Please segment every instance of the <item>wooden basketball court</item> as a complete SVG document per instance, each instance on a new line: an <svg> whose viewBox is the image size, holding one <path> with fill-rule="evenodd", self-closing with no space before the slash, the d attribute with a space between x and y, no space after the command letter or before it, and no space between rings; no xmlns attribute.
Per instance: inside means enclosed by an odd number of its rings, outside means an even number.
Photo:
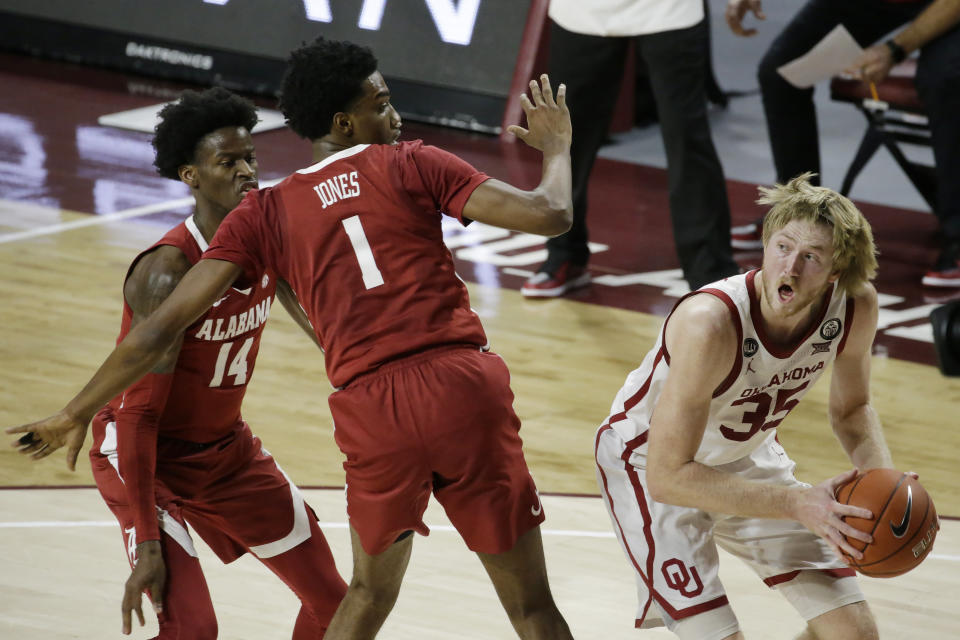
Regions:
<svg viewBox="0 0 960 640"><path fill-rule="evenodd" d="M583 638L673 637L664 631L634 631L634 578L611 532L594 479L593 436L628 371L637 366L681 289L666 212L666 186L663 171L606 161L598 163L592 195L606 216L594 216L590 227L597 245L593 267L599 283L567 300L524 301L516 289L542 256L542 239L481 228L451 229L447 237L493 346L510 365L527 457L548 513L544 536L554 592L576 635ZM96 116L157 102L156 97L128 92L123 76L0 55L0 83L16 89L3 106L0 157L6 168L0 178L0 316L0 425L12 425L50 415L75 393L111 349L119 326L122 280L130 259L188 213L185 190L152 174L149 136L97 127ZM925 227L905 234L896 216L920 214L864 206L882 247L880 290L891 320L879 335L873 366L873 394L897 467L917 471L945 519L932 554L918 570L893 580L862 580L885 637L957 638L955 598L960 586L960 494L957 479L959 380L943 378L934 366L930 343L910 336L923 334L921 308L937 306L916 291L924 261L904 258L929 249ZM75 474L66 471L61 454L34 464L3 446L0 455L0 637L13 639L120 638L119 603L127 570L118 528L97 494L85 459ZM290 476L303 487L324 524L342 572L349 575L350 559L342 492L343 475L325 399L330 391L321 356L277 305L267 328L243 415ZM438 509L432 506L427 519L435 533L418 541L398 606L381 635L386 638L507 638L513 635L478 562L467 552ZM221 623L221 638L289 638L298 603L282 584L249 557L225 568L197 540ZM816 483L849 467L826 419L827 384L821 382L779 428L780 439L797 462L799 478ZM748 638L792 638L803 625L782 599L728 557L721 571ZM532 183L539 172L532 153L485 138L408 124L404 136L442 145L498 177ZM279 177L307 163L309 148L285 130L255 135L263 179ZM753 185L730 183L731 199L740 218L752 216ZM45 98L53 92L67 96L69 110ZM153 622L132 637L148 638L157 632ZM759 263L759 255L744 255L743 266Z"/></svg>

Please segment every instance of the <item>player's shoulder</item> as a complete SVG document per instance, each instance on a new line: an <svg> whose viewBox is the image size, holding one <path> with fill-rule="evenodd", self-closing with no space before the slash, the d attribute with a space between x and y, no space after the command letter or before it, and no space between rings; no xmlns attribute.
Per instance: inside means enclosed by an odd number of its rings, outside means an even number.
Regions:
<svg viewBox="0 0 960 640"><path fill-rule="evenodd" d="M861 306L867 309L878 307L878 294L875 287L872 283L868 282L861 285L856 291L846 293L848 298L854 302L855 307Z"/></svg>
<svg viewBox="0 0 960 640"><path fill-rule="evenodd" d="M182 277L193 265L184 251L178 246L171 244L160 244L144 253L133 266L131 278L138 278L142 279L150 275L157 277Z"/></svg>
<svg viewBox="0 0 960 640"><path fill-rule="evenodd" d="M879 309L877 290L873 284L868 282L860 286L857 290L847 293L847 300L853 303L853 327L861 327L871 332L876 329L877 318Z"/></svg>
<svg viewBox="0 0 960 640"><path fill-rule="evenodd" d="M391 149L397 153L399 157L406 158L411 158L417 160L424 158L446 158L453 154L437 146L428 144L421 139L412 140L399 142L394 145L388 145L387 148Z"/></svg>
<svg viewBox="0 0 960 640"><path fill-rule="evenodd" d="M707 292L701 291L684 298L672 312L665 327L664 344L673 368L682 362L685 371L689 372L691 367L704 370L705 375L708 370L726 374L733 361L738 339L738 331L730 308L725 301Z"/></svg>
<svg viewBox="0 0 960 640"><path fill-rule="evenodd" d="M671 314L671 322L697 331L710 333L715 332L723 333L734 330L730 306L725 300L707 291L701 291L690 295L679 302Z"/></svg>
<svg viewBox="0 0 960 640"><path fill-rule="evenodd" d="M124 297L134 310L141 308L145 301L166 299L193 265L189 258L179 247L169 244L160 244L140 256L132 268L124 286Z"/></svg>

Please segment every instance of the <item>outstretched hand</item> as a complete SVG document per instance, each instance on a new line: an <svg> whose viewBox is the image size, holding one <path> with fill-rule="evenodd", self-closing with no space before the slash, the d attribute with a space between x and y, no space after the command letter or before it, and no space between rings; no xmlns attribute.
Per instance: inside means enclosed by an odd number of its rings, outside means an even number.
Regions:
<svg viewBox="0 0 960 640"><path fill-rule="evenodd" d="M802 490L794 510L794 517L810 530L819 536L841 557L845 554L856 559L862 559L863 554L848 542L848 538L870 543L873 539L871 535L850 525L842 520L843 517L853 517L872 520L874 516L869 510L855 506L842 504L835 499L836 490L857 476L859 470L853 469L812 487Z"/></svg>
<svg viewBox="0 0 960 640"><path fill-rule="evenodd" d="M4 431L9 434L22 434L12 442L11 446L18 449L22 454L29 455L36 460L44 458L63 446L67 446L67 454L66 458L67 466L71 471L75 470L76 461L83 444L87 430L87 424L67 415L63 410L56 414L38 422L8 428Z"/></svg>
<svg viewBox="0 0 960 640"><path fill-rule="evenodd" d="M519 98L527 119L527 129L517 125L510 125L507 130L529 145L543 152L568 151L572 136L572 128L569 111L566 105L566 85L560 84L555 99L548 75L542 74L539 83L535 80L529 81L530 97L525 93Z"/></svg>
<svg viewBox="0 0 960 640"><path fill-rule="evenodd" d="M142 595L145 590L151 598L154 610L158 618L163 616L163 601L166 579L166 569L162 554L160 541L154 540L144 542L137 545L137 560L130 576L125 583L124 594L121 606L122 622L122 633L126 635L131 634L132 620L131 612L135 612L141 628L145 623L142 607Z"/></svg>

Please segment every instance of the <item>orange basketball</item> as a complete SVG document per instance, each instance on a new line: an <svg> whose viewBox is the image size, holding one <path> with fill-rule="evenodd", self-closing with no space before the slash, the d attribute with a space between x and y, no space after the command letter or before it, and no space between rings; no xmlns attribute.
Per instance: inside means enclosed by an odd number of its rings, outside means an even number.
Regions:
<svg viewBox="0 0 960 640"><path fill-rule="evenodd" d="M864 575L875 577L891 577L903 574L917 566L931 550L939 525L933 501L919 481L897 470L881 468L868 470L837 489L836 498L838 502L868 509L875 515L873 520L848 517L844 518L849 524L873 535L873 542L868 544L856 539L847 539L851 546L863 552L864 556L860 561L843 554L851 566Z"/></svg>

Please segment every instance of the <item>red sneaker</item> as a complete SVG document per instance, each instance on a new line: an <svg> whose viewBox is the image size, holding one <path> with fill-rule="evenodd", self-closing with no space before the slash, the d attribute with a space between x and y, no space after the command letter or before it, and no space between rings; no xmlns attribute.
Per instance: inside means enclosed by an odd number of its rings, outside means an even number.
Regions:
<svg viewBox="0 0 960 640"><path fill-rule="evenodd" d="M555 273L551 274L545 271L539 271L528 279L521 289L522 295L526 297L542 298L559 297L571 290L588 285L591 281L591 277L585 266L578 266L568 262L564 262L556 269Z"/></svg>
<svg viewBox="0 0 960 640"><path fill-rule="evenodd" d="M731 248L739 250L753 250L762 249L763 245L762 240L762 219L745 225L737 226L731 228Z"/></svg>
<svg viewBox="0 0 960 640"><path fill-rule="evenodd" d="M942 270L932 270L926 273L922 279L922 285L932 287L949 287L953 288L960 287L960 261L956 261L953 266Z"/></svg>

